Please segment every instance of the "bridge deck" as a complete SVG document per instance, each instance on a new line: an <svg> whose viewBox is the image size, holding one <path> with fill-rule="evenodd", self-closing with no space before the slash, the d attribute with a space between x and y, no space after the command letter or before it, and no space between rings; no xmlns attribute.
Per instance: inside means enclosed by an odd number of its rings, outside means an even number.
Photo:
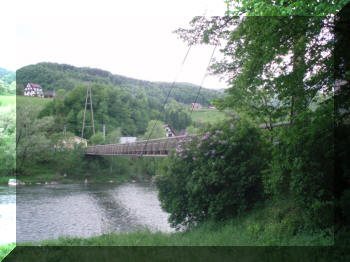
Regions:
<svg viewBox="0 0 350 262"><path fill-rule="evenodd" d="M176 148L177 144L180 142L185 141L191 138L191 136L178 136L174 137L171 137L156 139L145 140L129 143L110 144L104 145L88 146L86 152L87 155L100 155L123 156L136 156L161 157L167 157L170 151Z"/></svg>
<svg viewBox="0 0 350 262"><path fill-rule="evenodd" d="M188 140L192 137L197 135L193 135L189 136L181 136L161 138L157 139L145 140L129 143L125 143L102 145L88 146L85 154L90 155L100 155L123 156L136 156L161 157L167 157L170 151L176 148L177 144L182 141L184 142ZM290 122L280 122L269 126L265 124L260 125L259 128L263 129L267 128L271 128L281 126L287 126L291 124Z"/></svg>

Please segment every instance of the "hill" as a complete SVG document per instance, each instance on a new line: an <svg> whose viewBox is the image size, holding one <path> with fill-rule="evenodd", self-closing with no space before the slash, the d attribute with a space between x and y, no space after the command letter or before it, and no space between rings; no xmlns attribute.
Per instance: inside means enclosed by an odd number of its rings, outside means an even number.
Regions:
<svg viewBox="0 0 350 262"><path fill-rule="evenodd" d="M25 85L29 82L37 83L41 85L45 91L49 91L61 89L70 90L77 86L85 83L89 81L95 83L114 86L123 89L134 96L145 94L156 99L160 102L164 101L173 83L161 82L155 82L140 80L119 75L116 75L104 70L94 68L82 67L77 67L70 65L44 62L23 67L17 70L17 94L22 94ZM195 101L199 86L187 83L176 83L176 87L172 91L170 98L184 104L189 104ZM209 106L212 99L223 96L221 92L203 88L197 102L205 106Z"/></svg>
<svg viewBox="0 0 350 262"><path fill-rule="evenodd" d="M15 72L0 68L0 95L14 95L16 90L16 76Z"/></svg>

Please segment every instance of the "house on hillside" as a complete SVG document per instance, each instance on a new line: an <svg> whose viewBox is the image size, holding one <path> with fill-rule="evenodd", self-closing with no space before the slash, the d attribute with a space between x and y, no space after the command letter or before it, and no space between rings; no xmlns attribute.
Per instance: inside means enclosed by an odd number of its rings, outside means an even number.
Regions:
<svg viewBox="0 0 350 262"><path fill-rule="evenodd" d="M31 83L29 82L26 86L24 90L24 96L29 96L40 97L44 97L43 91L42 87L38 84Z"/></svg>
<svg viewBox="0 0 350 262"><path fill-rule="evenodd" d="M77 136L73 136L71 137L67 137L62 140L61 140L59 144L55 145L55 148L60 149L64 148L65 149L74 149L75 145L82 144L83 147L87 147L87 144L88 140Z"/></svg>
<svg viewBox="0 0 350 262"><path fill-rule="evenodd" d="M190 107L191 105L191 110L192 108L195 109L201 109L202 108L201 104L197 103L191 103Z"/></svg>
<svg viewBox="0 0 350 262"><path fill-rule="evenodd" d="M165 128L166 137L172 137L176 136L176 134L174 130L169 126L171 125L166 124L164 125L163 126L164 130Z"/></svg>

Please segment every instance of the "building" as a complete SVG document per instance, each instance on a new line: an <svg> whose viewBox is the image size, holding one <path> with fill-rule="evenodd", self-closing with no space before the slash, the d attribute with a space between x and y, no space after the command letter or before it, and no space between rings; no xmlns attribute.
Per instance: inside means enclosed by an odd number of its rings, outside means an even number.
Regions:
<svg viewBox="0 0 350 262"><path fill-rule="evenodd" d="M131 143L136 142L136 139L138 138L134 137L121 137L120 139L120 143Z"/></svg>
<svg viewBox="0 0 350 262"><path fill-rule="evenodd" d="M208 109L212 110L216 110L216 107L212 106L209 106Z"/></svg>
<svg viewBox="0 0 350 262"><path fill-rule="evenodd" d="M56 95L55 90L53 91L44 91L43 94L44 92L44 97L47 98L54 98Z"/></svg>
<svg viewBox="0 0 350 262"><path fill-rule="evenodd" d="M197 103L191 103L191 108L196 109L201 109L202 108L201 104Z"/></svg>
<svg viewBox="0 0 350 262"><path fill-rule="evenodd" d="M166 137L171 137L176 136L176 134L174 130L169 126L171 125L166 124L164 125L163 126L164 130L165 128Z"/></svg>
<svg viewBox="0 0 350 262"><path fill-rule="evenodd" d="M69 149L74 149L74 146L80 144L82 144L83 147L87 147L87 144L88 140L77 136L73 136L71 137L67 137L62 140L60 144L62 145L56 145L55 148L62 149L62 148Z"/></svg>
<svg viewBox="0 0 350 262"><path fill-rule="evenodd" d="M24 96L29 96L40 97L44 97L43 91L42 87L38 84L31 83L29 82L25 88L24 91Z"/></svg>

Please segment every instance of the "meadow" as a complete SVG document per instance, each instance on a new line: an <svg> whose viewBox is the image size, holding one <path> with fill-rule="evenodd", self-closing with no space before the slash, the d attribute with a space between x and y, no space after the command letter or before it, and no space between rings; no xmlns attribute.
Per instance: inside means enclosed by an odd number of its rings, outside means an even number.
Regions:
<svg viewBox="0 0 350 262"><path fill-rule="evenodd" d="M21 105L30 104L35 105L42 108L48 103L53 100L49 98L46 98L32 97L22 96L18 96L17 95L16 100L17 105Z"/></svg>
<svg viewBox="0 0 350 262"><path fill-rule="evenodd" d="M214 109L194 109L191 115L194 122L209 123L214 123L225 119L228 113Z"/></svg>
<svg viewBox="0 0 350 262"><path fill-rule="evenodd" d="M0 96L0 106L5 106L9 105L17 103L16 102L16 96Z"/></svg>

